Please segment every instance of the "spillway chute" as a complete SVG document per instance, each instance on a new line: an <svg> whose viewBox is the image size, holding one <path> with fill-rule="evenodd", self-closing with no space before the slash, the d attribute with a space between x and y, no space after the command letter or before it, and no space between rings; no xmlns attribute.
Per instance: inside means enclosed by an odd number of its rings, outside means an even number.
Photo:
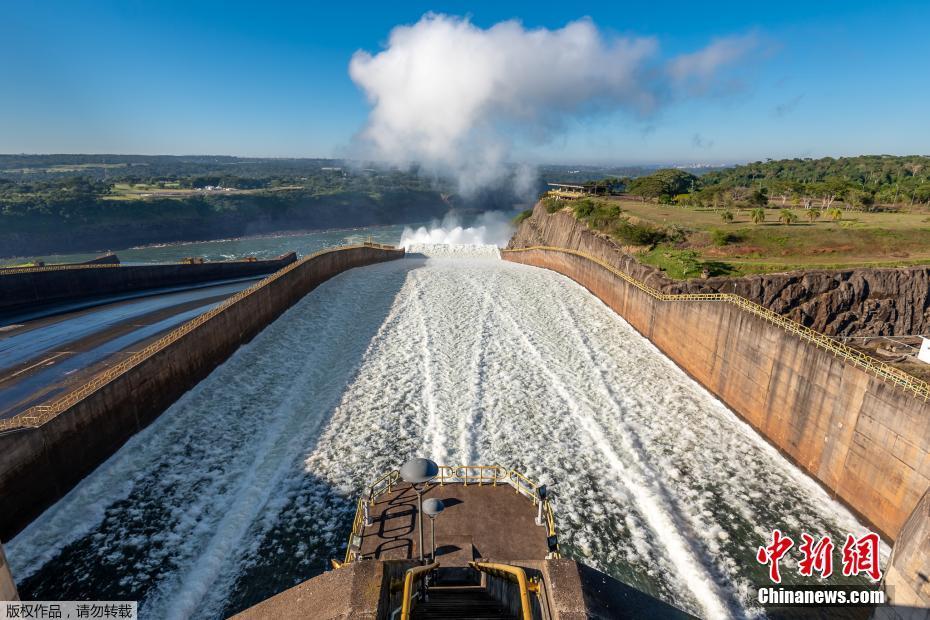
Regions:
<svg viewBox="0 0 930 620"><path fill-rule="evenodd" d="M408 257L445 258L471 258L500 259L500 250L496 245L486 244L444 244L422 243L412 243L405 246Z"/></svg>

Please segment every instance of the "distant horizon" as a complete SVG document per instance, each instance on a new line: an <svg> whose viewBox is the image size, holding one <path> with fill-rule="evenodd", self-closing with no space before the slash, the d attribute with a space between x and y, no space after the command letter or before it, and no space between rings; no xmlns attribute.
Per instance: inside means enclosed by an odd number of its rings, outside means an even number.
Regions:
<svg viewBox="0 0 930 620"><path fill-rule="evenodd" d="M778 6L673 2L657 12L650 6L598 2L583 6L522 2L486 5L451 0L387 5L272 3L260 7L236 0L193 3L103 0L94 3L53 1L10 4L0 25L0 73L7 87L0 101L0 151L27 154L86 154L247 153L237 157L419 161L459 170L462 182L481 183L480 173L505 160L547 165L558 160L596 165L645 165L698 162L719 165L775 159L837 157L868 153L906 154L926 150L930 137L925 103L930 97L924 62L930 51L922 26L930 20L930 3L900 0L878 5L861 0L783 3Z"/></svg>
<svg viewBox="0 0 930 620"><path fill-rule="evenodd" d="M738 166L757 162L776 161L834 159L865 157L930 157L930 154L912 153L859 153L854 155L823 155L819 156L801 155L790 157L767 157L735 161L695 161L691 160L665 161L579 161L575 160L525 161L510 161L505 164L512 166L526 165L535 166L635 167L685 167L689 168ZM96 157L153 157L202 158L219 157L252 160L289 160L361 162L388 168L393 167L401 168L419 163L413 161L405 166L388 162L347 157L307 156L277 156L243 155L220 153L173 153L111 152L7 152L0 153L0 157L67 157L71 156ZM98 162L104 164L108 162Z"/></svg>

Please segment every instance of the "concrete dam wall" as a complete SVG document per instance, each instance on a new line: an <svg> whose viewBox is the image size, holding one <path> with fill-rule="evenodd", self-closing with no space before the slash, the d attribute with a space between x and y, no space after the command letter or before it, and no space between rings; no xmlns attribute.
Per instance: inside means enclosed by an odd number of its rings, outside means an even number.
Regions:
<svg viewBox="0 0 930 620"><path fill-rule="evenodd" d="M876 620L898 620L924 618L930 617L930 584L927 577L930 573L930 490L921 500L902 529L885 572L884 582L892 597L893 608L878 609L875 616Z"/></svg>
<svg viewBox="0 0 930 620"><path fill-rule="evenodd" d="M234 296L216 308L179 327L141 351L97 375L80 388L56 400L0 422L0 539L8 540L113 453L134 434L154 420L166 408L297 301L327 279L349 269L403 257L405 250L373 245L364 245L330 249L307 256Z"/></svg>
<svg viewBox="0 0 930 620"><path fill-rule="evenodd" d="M191 264L171 264L124 266L117 264L85 264L7 269L0 270L0 315L26 308L34 308L59 302L153 289L190 285L221 280L252 277L270 274L296 261L296 254L292 252L275 259L256 261L237 261Z"/></svg>
<svg viewBox="0 0 930 620"><path fill-rule="evenodd" d="M600 298L681 367L888 538L894 539L930 484L930 406L927 384L894 374L894 370L853 356L842 347L830 348L830 340L744 300L696 296L674 301L599 260L557 247L503 251L506 260L547 268L574 279Z"/></svg>

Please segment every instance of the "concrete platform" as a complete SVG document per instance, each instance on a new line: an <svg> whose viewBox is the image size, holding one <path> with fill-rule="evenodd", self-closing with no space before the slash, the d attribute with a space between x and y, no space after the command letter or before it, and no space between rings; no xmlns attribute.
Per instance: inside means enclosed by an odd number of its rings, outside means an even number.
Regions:
<svg viewBox="0 0 930 620"><path fill-rule="evenodd" d="M519 560L543 560L548 553L547 527L535 525L537 509L533 501L506 484L488 485L437 484L429 487L422 498L439 498L447 507L436 520L437 559L445 566L466 566L469 561L478 558L493 558L498 561ZM360 554L366 559L416 559L419 555L416 493L410 485L405 483L393 491L378 497L370 513L372 525L364 528ZM425 553L430 551L430 524L428 520L424 524Z"/></svg>
<svg viewBox="0 0 930 620"><path fill-rule="evenodd" d="M272 597L234 616L235 620L277 620L281 618L311 618L322 620L365 619L386 618L399 605L397 593L389 594L390 584L398 582L413 563L362 561L349 564L337 570L327 572ZM550 616L554 620L614 620L618 618L690 620L694 616L591 568L568 559L558 559L514 563L543 580Z"/></svg>

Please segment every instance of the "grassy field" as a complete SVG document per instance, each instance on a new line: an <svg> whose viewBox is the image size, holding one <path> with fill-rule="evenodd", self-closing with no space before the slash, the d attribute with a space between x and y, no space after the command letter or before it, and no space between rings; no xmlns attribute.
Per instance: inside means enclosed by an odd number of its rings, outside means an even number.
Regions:
<svg viewBox="0 0 930 620"><path fill-rule="evenodd" d="M780 206L772 205L766 211L765 223L753 223L750 211L731 211L734 220L725 223L721 209L683 207L621 199L611 199L601 202L601 209L621 210L617 217L634 225L668 232L667 238L659 243L636 248L642 261L664 269L673 278L697 277L705 268L712 275L739 275L816 268L881 267L930 264L930 212L923 211L871 213L845 210L840 220L834 221L825 214L811 222L803 209L792 209L799 220L790 225L779 222ZM592 225L615 236L621 244L627 245L610 218L598 218L596 214L587 218Z"/></svg>

